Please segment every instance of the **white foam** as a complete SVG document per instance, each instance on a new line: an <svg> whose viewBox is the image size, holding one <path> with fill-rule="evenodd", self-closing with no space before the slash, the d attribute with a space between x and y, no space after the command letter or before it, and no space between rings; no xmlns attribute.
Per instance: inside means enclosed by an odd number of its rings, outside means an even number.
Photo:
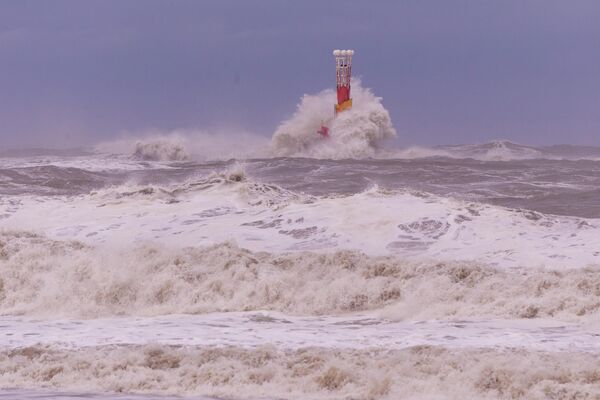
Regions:
<svg viewBox="0 0 600 400"><path fill-rule="evenodd" d="M596 399L600 395L598 368L599 358L597 354L573 353L549 353L515 349L457 349L434 346L418 346L402 350L360 349L347 350L320 348L308 348L287 351L268 346L251 349L237 347L215 348L180 347L152 344L140 346L102 346L73 351L44 346L38 346L0 351L0 384L4 387L50 387L65 390L76 390L196 395L204 395L235 399L259 398L264 399L428 399L472 399L525 398L534 400L572 398Z"/></svg>
<svg viewBox="0 0 600 400"><path fill-rule="evenodd" d="M58 239L73 239L92 244L102 243L116 245L157 241L177 246L210 245L233 240L238 244L249 249L270 251L358 249L372 255L396 254L414 260L467 261L501 266L556 267L583 267L600 262L600 252L595 244L600 242L600 227L597 220L554 216L466 202L420 193L401 191L386 191L375 188L356 195L318 198L290 192L273 185L262 184L244 178L240 181L218 178L205 178L171 187L123 186L74 197L20 197L17 206L7 198L0 200L0 214L5 214L2 227L40 232Z"/></svg>
<svg viewBox="0 0 600 400"><path fill-rule="evenodd" d="M195 314L224 311L268 310L307 315L344 314L372 310L385 319L400 321L437 318L554 318L569 321L594 320L600 311L597 296L600 283L600 268L561 270L526 268L502 269L470 263L411 262L395 256L371 257L356 251L272 253L247 251L229 243L206 247L183 248L158 242L136 245L126 244L89 247L79 242L52 240L26 232L0 232L0 265L4 273L0 280L0 306L4 315L31 315L55 318L59 316L89 318L120 315L158 315L188 313Z"/></svg>

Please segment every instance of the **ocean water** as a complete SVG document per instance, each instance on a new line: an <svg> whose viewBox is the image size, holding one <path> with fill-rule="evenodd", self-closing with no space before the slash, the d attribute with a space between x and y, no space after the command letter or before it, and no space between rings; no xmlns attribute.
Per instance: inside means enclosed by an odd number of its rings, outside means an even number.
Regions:
<svg viewBox="0 0 600 400"><path fill-rule="evenodd" d="M123 153L91 151L6 153L0 163L0 398L47 399L86 398L94 399L215 398L248 399L393 399L600 398L600 150L593 148L566 146L538 148L501 141L477 145L387 150L370 157L323 157L302 145L300 154L222 161L196 157L171 139L139 144Z"/></svg>
<svg viewBox="0 0 600 400"><path fill-rule="evenodd" d="M303 97L295 114L277 128L271 139L233 131L223 135L185 132L101 143L84 150L27 150L0 152L0 399L279 399L600 399L600 148L577 146L533 147L502 141L474 145L397 148L388 141L397 135L380 98L353 81L354 108L332 119L333 90ZM330 137L325 139L316 133L323 123L329 126Z"/></svg>

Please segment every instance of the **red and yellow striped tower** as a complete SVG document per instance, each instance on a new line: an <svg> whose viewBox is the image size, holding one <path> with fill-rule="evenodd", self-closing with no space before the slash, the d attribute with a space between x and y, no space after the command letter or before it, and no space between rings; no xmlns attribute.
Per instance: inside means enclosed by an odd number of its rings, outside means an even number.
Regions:
<svg viewBox="0 0 600 400"><path fill-rule="evenodd" d="M336 63L336 75L337 103L335 106L335 112L336 114L352 107L352 100L350 96L352 63L352 58L354 54L354 50L334 50L333 53Z"/></svg>

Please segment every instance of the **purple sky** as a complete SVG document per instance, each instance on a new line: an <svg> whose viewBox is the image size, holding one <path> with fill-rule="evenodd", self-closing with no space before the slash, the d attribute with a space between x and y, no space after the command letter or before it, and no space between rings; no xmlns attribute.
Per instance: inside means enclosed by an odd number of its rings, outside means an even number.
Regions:
<svg viewBox="0 0 600 400"><path fill-rule="evenodd" d="M502 138L529 144L564 143L600 145L600 1L509 1L287 1L135 1L119 0L53 1L3 0L0 4L0 148L20 146L73 146L107 140L126 132L181 129L242 130L269 136L280 122L292 114L301 94L317 92L334 84L332 48L355 48L354 70L377 95L382 96L398 131L400 145L481 142Z"/></svg>

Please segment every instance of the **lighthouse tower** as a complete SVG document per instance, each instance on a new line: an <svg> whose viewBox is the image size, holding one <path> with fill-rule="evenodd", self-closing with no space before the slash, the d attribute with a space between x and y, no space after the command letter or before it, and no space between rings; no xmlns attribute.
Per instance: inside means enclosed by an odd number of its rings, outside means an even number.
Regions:
<svg viewBox="0 0 600 400"><path fill-rule="evenodd" d="M334 50L333 54L335 58L336 66L336 80L337 100L337 104L335 104L335 113L337 113L352 108L352 100L350 96L351 81L352 59L355 50Z"/></svg>
<svg viewBox="0 0 600 400"><path fill-rule="evenodd" d="M333 51L336 64L336 82L337 102L334 106L335 115L345 110L352 108L352 100L350 96L351 82L352 58L354 54L354 50L336 50ZM325 138L329 137L329 128L327 125L331 123L331 120L326 124L322 121L321 129L317 131L321 136Z"/></svg>

